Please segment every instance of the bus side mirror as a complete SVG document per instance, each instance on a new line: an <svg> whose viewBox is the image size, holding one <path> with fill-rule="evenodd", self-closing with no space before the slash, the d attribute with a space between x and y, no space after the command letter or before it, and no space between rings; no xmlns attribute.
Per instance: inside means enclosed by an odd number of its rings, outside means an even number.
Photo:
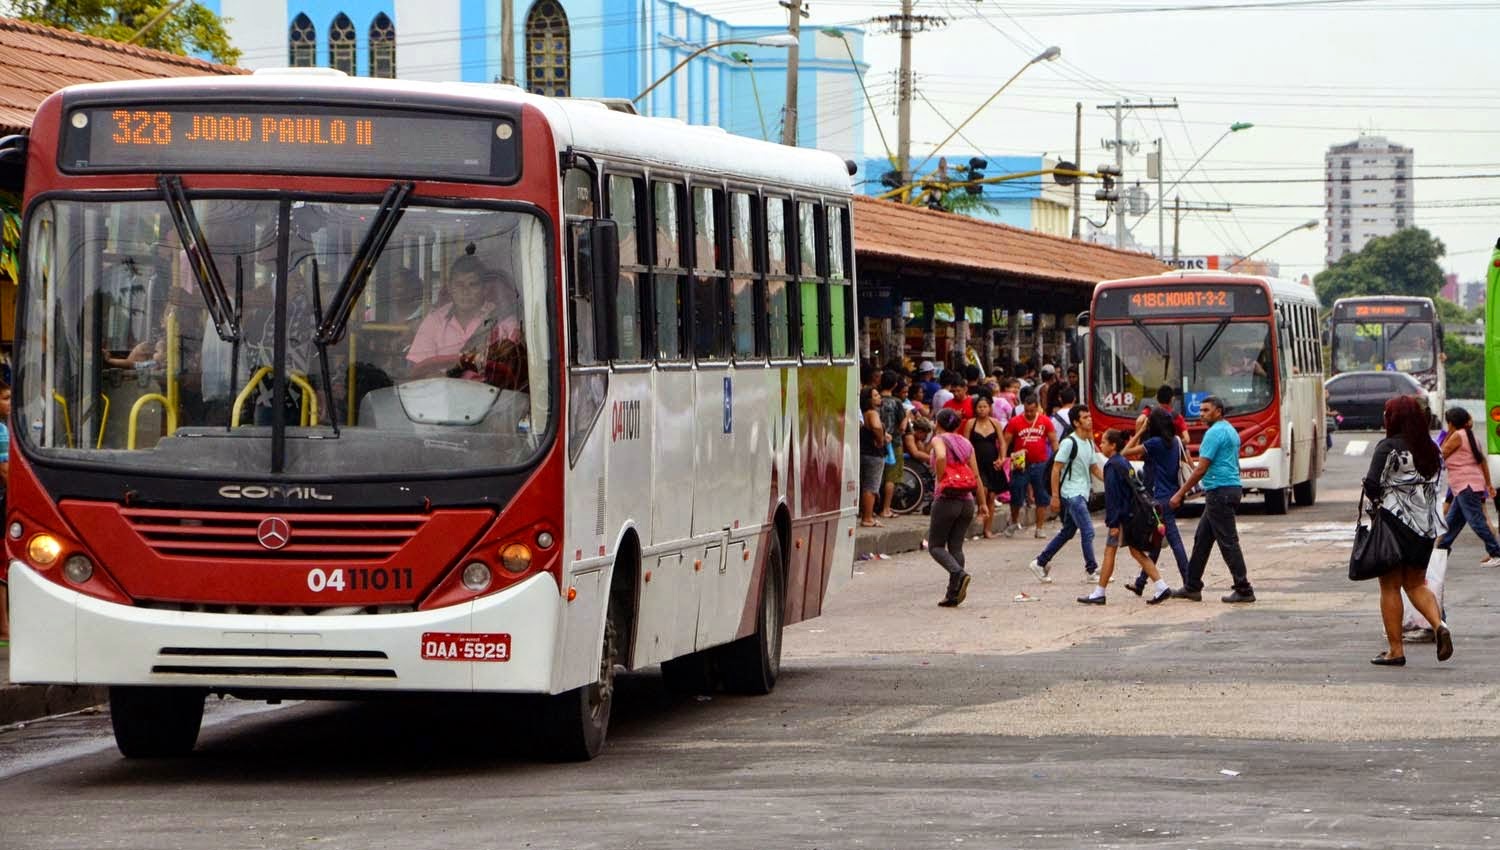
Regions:
<svg viewBox="0 0 1500 850"><path fill-rule="evenodd" d="M1074 363L1082 363L1084 359L1084 346L1083 335L1080 330L1074 330L1069 333L1069 344L1070 360Z"/></svg>

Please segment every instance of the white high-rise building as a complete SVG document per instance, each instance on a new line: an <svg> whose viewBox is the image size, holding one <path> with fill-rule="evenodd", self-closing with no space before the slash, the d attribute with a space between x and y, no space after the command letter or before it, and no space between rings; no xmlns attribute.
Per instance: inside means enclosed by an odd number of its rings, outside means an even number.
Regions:
<svg viewBox="0 0 1500 850"><path fill-rule="evenodd" d="M1374 237L1390 235L1399 230L1413 225L1413 188L1410 179L1414 150L1391 143L1381 136L1362 136L1356 141L1331 147L1325 156L1325 176L1326 263L1331 264L1346 254L1359 251Z"/></svg>

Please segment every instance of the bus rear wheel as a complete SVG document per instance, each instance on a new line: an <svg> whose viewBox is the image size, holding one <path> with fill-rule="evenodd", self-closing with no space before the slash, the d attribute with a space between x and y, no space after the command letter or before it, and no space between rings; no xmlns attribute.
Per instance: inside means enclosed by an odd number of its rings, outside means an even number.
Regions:
<svg viewBox="0 0 1500 850"><path fill-rule="evenodd" d="M1316 483L1316 478L1310 477L1307 481L1294 485L1293 494L1296 504L1301 507L1311 506L1315 503L1317 491Z"/></svg>
<svg viewBox="0 0 1500 850"><path fill-rule="evenodd" d="M756 617L756 632L720 648L721 657L720 668L726 690L736 693L762 695L770 693L779 674L784 614L784 591L782 587L782 559L779 539L772 533L763 572Z"/></svg>
<svg viewBox="0 0 1500 850"><path fill-rule="evenodd" d="M194 749L199 733L204 709L205 691L187 688L115 686L109 689L111 721L118 750L127 758L156 758L185 756Z"/></svg>
<svg viewBox="0 0 1500 850"><path fill-rule="evenodd" d="M620 658L617 612L612 608L606 620L598 681L548 698L542 710L546 731L545 740L548 756L554 760L579 762L591 760L602 751L607 735L615 690L615 674Z"/></svg>

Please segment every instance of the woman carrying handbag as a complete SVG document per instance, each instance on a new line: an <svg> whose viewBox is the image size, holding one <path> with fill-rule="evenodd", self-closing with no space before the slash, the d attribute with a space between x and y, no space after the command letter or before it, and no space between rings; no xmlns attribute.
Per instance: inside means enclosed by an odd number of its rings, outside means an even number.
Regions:
<svg viewBox="0 0 1500 850"><path fill-rule="evenodd" d="M1404 666L1405 660L1402 639L1402 589L1425 618L1439 626L1435 629L1438 661L1446 661L1453 653L1451 633L1441 618L1436 599L1426 585L1426 569L1437 537L1444 531L1439 484L1441 466L1438 450L1426 428L1427 416L1414 399L1403 396L1388 400L1384 410L1387 437L1377 444L1363 484L1363 492L1372 504L1368 526L1359 529L1350 567L1351 579L1378 576L1380 587L1380 611L1389 649L1370 661L1379 666Z"/></svg>
<svg viewBox="0 0 1500 850"><path fill-rule="evenodd" d="M964 569L963 544L976 512L975 494L979 489L979 476L972 445L956 433L961 426L961 416L950 407L937 411L935 419L936 431L931 446L936 495L932 506L928 536L930 556L949 573L947 592L938 604L942 607L956 607L965 600L971 577Z"/></svg>

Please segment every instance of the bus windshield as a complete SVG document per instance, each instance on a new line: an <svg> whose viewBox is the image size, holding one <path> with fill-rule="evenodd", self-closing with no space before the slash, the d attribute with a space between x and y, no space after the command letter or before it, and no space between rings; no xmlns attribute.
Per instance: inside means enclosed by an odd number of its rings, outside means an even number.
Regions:
<svg viewBox="0 0 1500 850"><path fill-rule="evenodd" d="M22 439L44 456L157 472L314 475L419 474L518 466L534 459L550 429L547 227L537 215L492 209L406 205L378 256L359 257L374 222L392 220L379 201L297 195L254 198L191 197L189 215L160 197L126 200L48 199L31 210L27 232L28 282L15 421L24 423ZM367 285L344 288L354 299L343 333L330 317L351 265L364 261L371 267Z"/></svg>
<svg viewBox="0 0 1500 850"><path fill-rule="evenodd" d="M1210 395L1221 397L1234 415L1266 408L1273 398L1274 388L1270 325L1264 321L1231 321L1227 319L1176 324L1149 324L1138 321L1124 325L1096 325L1093 330L1093 394L1098 408L1114 415L1133 417L1141 411L1144 400L1152 399L1160 386L1169 385L1187 401L1184 413L1196 416L1197 402Z"/></svg>
<svg viewBox="0 0 1500 850"><path fill-rule="evenodd" d="M1429 371L1436 366L1435 328L1432 322L1424 320L1402 320L1382 322L1336 322L1333 329L1334 367L1335 372L1390 369L1410 373Z"/></svg>

